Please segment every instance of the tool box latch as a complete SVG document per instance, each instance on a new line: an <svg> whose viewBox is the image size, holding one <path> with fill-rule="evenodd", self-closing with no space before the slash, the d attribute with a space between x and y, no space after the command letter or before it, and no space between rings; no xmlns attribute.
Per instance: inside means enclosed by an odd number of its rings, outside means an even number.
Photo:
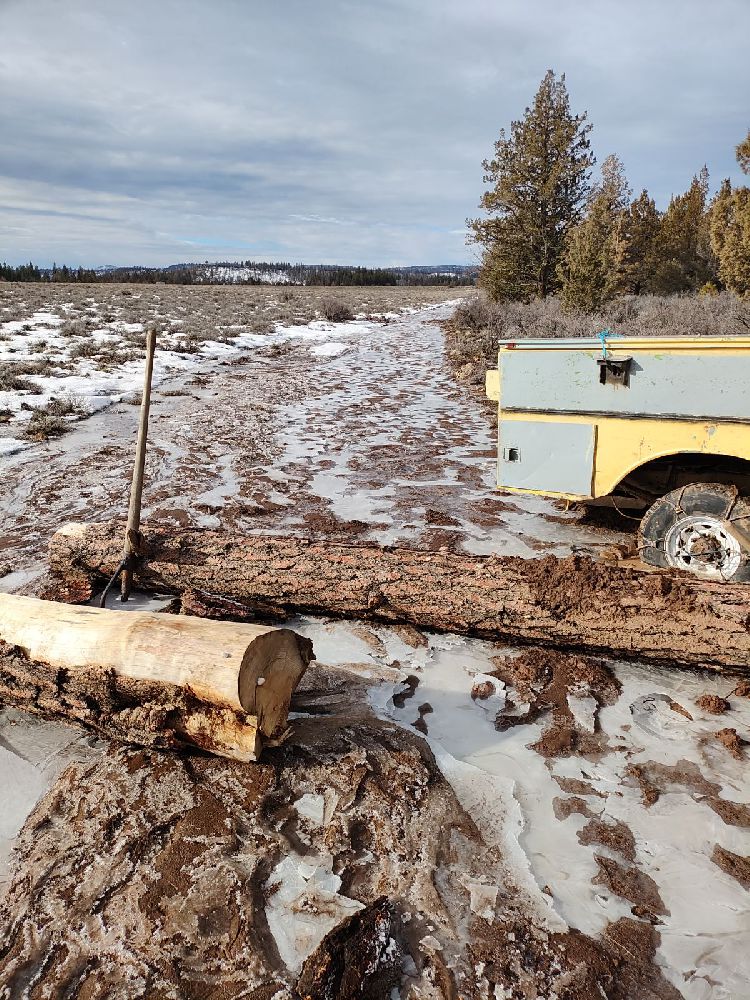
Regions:
<svg viewBox="0 0 750 1000"><path fill-rule="evenodd" d="M633 357L615 359L611 357L596 358L599 369L599 380L601 384L612 384L616 385L629 386Z"/></svg>

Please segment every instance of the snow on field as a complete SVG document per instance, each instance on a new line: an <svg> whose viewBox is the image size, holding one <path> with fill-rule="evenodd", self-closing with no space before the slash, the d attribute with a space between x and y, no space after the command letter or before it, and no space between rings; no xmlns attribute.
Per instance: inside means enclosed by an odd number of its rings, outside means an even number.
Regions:
<svg viewBox="0 0 750 1000"><path fill-rule="evenodd" d="M143 380L143 323L110 322L90 331L64 321L64 316L38 311L25 320L0 323L0 456L12 454L30 445L23 437L36 410L61 415L65 422L74 422L118 402L138 402ZM341 340L361 337L366 325L361 321L334 323L320 320L297 326L278 325L271 333L253 333L240 326L217 329L214 336L197 343L182 336L177 320L159 333L153 376L154 387L172 376L264 346L298 340L314 357L335 357L348 350L348 344Z"/></svg>
<svg viewBox="0 0 750 1000"><path fill-rule="evenodd" d="M265 284L290 284L295 283L286 271L280 270L269 270L256 267L215 265L206 265L200 269L200 280L209 283L241 283L251 281L261 282Z"/></svg>

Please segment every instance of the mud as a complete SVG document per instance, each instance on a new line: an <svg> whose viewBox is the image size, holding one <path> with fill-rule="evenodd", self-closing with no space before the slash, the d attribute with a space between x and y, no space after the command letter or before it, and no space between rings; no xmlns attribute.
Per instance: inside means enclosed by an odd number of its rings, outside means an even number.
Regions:
<svg viewBox="0 0 750 1000"><path fill-rule="evenodd" d="M597 942L578 932L539 935L524 925L508 923L494 928L470 946L472 954L493 995L512 1000L526 1000L530 997L558 996L565 999L594 1000L681 1000L681 994L665 979L653 960L659 940L659 933L649 924L626 917L610 924ZM537 982L541 988L535 993Z"/></svg>
<svg viewBox="0 0 750 1000"><path fill-rule="evenodd" d="M294 741L268 753L265 763L249 767L194 754L146 752L116 746L92 764L73 764L29 817L18 841L16 872L0 906L0 996L81 996L89 1000L270 997L287 1000L367 997L380 1000L397 984L403 997L481 1000L495 984L504 984L513 998L546 995L552 984L564 985L569 1000L601 996L621 974L665 988L651 951L643 947L626 959L612 933L596 941L577 933L551 936L494 842L486 840L461 807L423 741L364 715L340 716L335 722L298 720ZM498 885L492 908L473 913L466 885ZM315 873L300 897L288 880L296 870ZM328 803L319 814L301 803ZM331 889L313 890L313 881L320 877ZM342 920L338 913L359 909Z"/></svg>
<svg viewBox="0 0 750 1000"><path fill-rule="evenodd" d="M552 758L573 754L594 755L602 753L608 744L596 727L596 719L601 706L615 703L622 687L604 661L536 649L524 651L519 657L495 658L496 674L510 688L513 700L517 696L529 706L521 715L500 711L495 724L499 731L549 717L540 739L531 746L542 756ZM570 698L591 700L593 712L589 727L584 729L571 709Z"/></svg>
<svg viewBox="0 0 750 1000"><path fill-rule="evenodd" d="M716 695L705 693L697 699L696 704L702 711L717 715L724 714L730 707L729 703L726 699Z"/></svg>
<svg viewBox="0 0 750 1000"><path fill-rule="evenodd" d="M650 807L658 801L662 793L679 789L686 791L697 801L704 803L722 818L729 825L741 827L750 827L750 806L723 798L721 794L721 786L705 778L695 763L688 761L683 761L673 766L650 761L643 763L630 765L627 769L628 773L638 784L642 793L644 805Z"/></svg>
<svg viewBox="0 0 750 1000"><path fill-rule="evenodd" d="M731 754L736 759L740 760L744 759L744 748L748 742L739 736L736 729L732 728L726 728L716 732L716 737L719 741Z"/></svg>
<svg viewBox="0 0 750 1000"><path fill-rule="evenodd" d="M669 916L669 912L665 907L659 893L657 884L652 878L637 868L623 865L611 858L595 854L595 860L599 867L599 873L594 880L594 884L606 885L612 892L632 903L632 911L635 916L643 918L655 923L660 923L659 916Z"/></svg>
<svg viewBox="0 0 750 1000"><path fill-rule="evenodd" d="M626 860L632 863L636 862L636 850L635 839L631 830L621 821L606 822L597 818L591 818L584 828L577 835L579 842L585 845L600 844L623 856Z"/></svg>
<svg viewBox="0 0 750 1000"><path fill-rule="evenodd" d="M746 857L738 855L716 844L711 857L715 864L725 872L735 879L746 889L750 891L750 857Z"/></svg>
<svg viewBox="0 0 750 1000"><path fill-rule="evenodd" d="M555 797L553 801L553 806L555 817L561 821L566 819L572 815L581 815L589 819L593 819L593 815L585 799L575 795L566 797ZM581 843L581 836L579 832L579 840Z"/></svg>

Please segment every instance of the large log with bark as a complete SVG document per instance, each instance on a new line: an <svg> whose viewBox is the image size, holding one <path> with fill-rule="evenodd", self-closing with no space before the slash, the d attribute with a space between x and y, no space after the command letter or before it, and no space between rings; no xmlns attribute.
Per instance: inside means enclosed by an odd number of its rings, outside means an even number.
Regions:
<svg viewBox="0 0 750 1000"><path fill-rule="evenodd" d="M311 659L311 644L288 629L141 612L117 612L0 594L0 701L38 713L71 719L105 734L141 744L163 746L192 744L220 755L248 761L257 759L263 740L278 740L286 729L290 698Z"/></svg>
<svg viewBox="0 0 750 1000"><path fill-rule="evenodd" d="M585 557L526 559L517 557L479 556L357 544L341 545L292 537L244 536L217 531L163 529L145 526L147 549L135 574L139 587L182 593L195 590L246 603L263 613L304 612L411 624L423 628L628 658L699 667L747 669L750 659L750 619L747 587L706 582L682 573L664 571L644 572L633 568L595 562ZM52 537L50 567L64 593L86 599L118 566L121 524L68 525Z"/></svg>

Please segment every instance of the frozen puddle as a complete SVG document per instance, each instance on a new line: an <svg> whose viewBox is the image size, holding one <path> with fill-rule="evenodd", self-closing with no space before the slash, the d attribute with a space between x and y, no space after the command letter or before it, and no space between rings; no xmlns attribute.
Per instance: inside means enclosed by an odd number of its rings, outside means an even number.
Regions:
<svg viewBox="0 0 750 1000"><path fill-rule="evenodd" d="M9 880L12 863L12 848L23 824L38 802L52 786L57 778L71 762L93 759L99 752L97 741L77 728L60 723L44 721L19 711L0 708L0 788L2 792L2 807L0 811L0 899Z"/></svg>
<svg viewBox="0 0 750 1000"><path fill-rule="evenodd" d="M620 917L651 919L661 938L656 960L686 1000L726 1000L744 995L750 976L750 897L746 888L714 860L721 850L746 858L750 853L750 786L745 759L737 759L715 738L716 731L731 728L744 735L750 726L750 699L730 695L730 709L720 717L701 710L695 703L704 692L729 696L734 679L621 663L609 664L622 689L614 704L600 708L581 688L568 694L576 730L601 735L603 752L547 758L531 748L550 721L548 714L498 733L494 723L498 711L519 714L527 708L516 692L491 676L493 657L515 655L514 651L454 636L427 636L427 646L414 649L387 628L301 619L293 625L313 639L319 661L332 665L356 664L356 673L379 681L370 690L370 703L379 716L425 732L440 767L486 840L495 841L549 930L575 928L595 936ZM490 910L493 887L475 887L475 906ZM649 780L659 788L651 805L645 803ZM472 689L490 697L472 699Z"/></svg>

